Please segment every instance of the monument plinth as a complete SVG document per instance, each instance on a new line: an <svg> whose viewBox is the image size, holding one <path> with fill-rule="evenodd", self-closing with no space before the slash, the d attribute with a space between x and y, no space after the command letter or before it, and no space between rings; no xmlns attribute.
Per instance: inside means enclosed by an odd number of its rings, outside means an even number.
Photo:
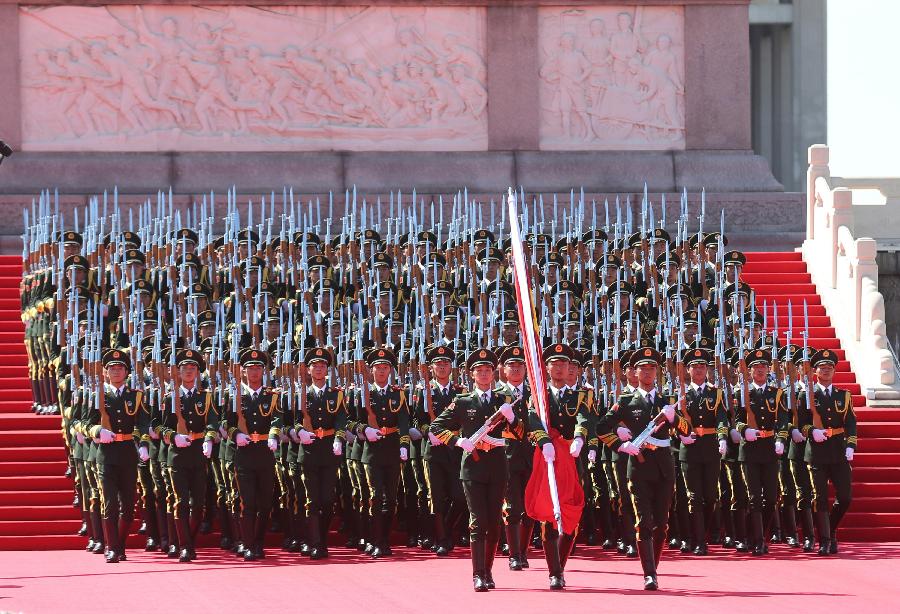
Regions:
<svg viewBox="0 0 900 614"><path fill-rule="evenodd" d="M200 5L108 1L96 6L72 6L38 0L25 3L0 0L0 38L12 46L0 61L0 91L4 92L0 136L20 151L0 170L0 195L31 194L44 186L81 194L118 185L121 191L139 193L171 185L176 192L187 193L236 185L249 192L291 185L311 193L353 185L366 192L416 188L422 193L439 193L462 187L489 194L517 184L537 193L583 187L593 192L637 191L646 180L653 191L707 188L712 193L769 193L782 191L763 160L750 151L748 0L626 2L488 1L455 2L255 2L251 5L219 0Z"/></svg>

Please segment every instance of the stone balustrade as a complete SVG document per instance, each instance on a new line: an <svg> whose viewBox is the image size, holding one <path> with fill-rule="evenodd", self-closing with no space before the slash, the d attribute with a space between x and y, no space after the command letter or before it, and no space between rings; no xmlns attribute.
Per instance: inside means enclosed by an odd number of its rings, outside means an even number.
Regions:
<svg viewBox="0 0 900 614"><path fill-rule="evenodd" d="M845 187L833 186L829 166L829 147L820 144L811 146L808 151L806 238L802 247L803 256L815 285L858 380L869 399L894 398L896 394L895 370L886 335L884 298L878 289L877 242L871 238L857 238L853 236L853 192Z"/></svg>

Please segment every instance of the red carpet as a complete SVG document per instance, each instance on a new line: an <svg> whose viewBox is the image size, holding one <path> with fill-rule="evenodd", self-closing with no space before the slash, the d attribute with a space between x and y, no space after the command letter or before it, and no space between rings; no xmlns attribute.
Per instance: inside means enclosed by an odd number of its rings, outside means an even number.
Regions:
<svg viewBox="0 0 900 614"><path fill-rule="evenodd" d="M900 544L843 544L839 556L822 558L778 546L764 559L733 555L702 558L664 554L660 568L660 592L643 592L639 561L602 553L582 559L583 549L572 556L566 572L567 588L562 592L548 591L546 566L538 553L531 554L532 569L511 573L500 556L495 563L494 575L498 588L483 595L472 592L470 562L461 554L443 560L397 548L395 558L374 561L337 549L328 561L312 562L297 555L274 554L261 562L243 563L216 550L201 550L193 563L183 565L156 555L129 551L129 561L115 565L105 564L100 556L79 552L58 552L51 557L39 552L0 552L0 609L30 613L61 612L158 613L161 607L176 611L217 614L224 612L285 612L297 610L316 613L363 612L374 614L420 610L429 614L478 612L555 613L595 612L673 612L689 607L692 613L732 614L784 609L813 612L875 612L892 610L899 595L895 577L900 569Z"/></svg>
<svg viewBox="0 0 900 614"><path fill-rule="evenodd" d="M37 416L30 412L31 392L27 377L27 358L22 340L24 328L20 318L18 291L22 263L18 256L0 256L0 550L44 550L81 548L86 540L74 534L80 526L79 513L71 507L73 493L71 480L64 477L65 455L60 432L60 416ZM860 447L854 462L854 499L839 536L844 541L869 541L900 540L900 409L868 409L847 361L838 363L836 383L852 391L859 422ZM832 327L799 254L788 252L749 252L743 278L755 288L761 309L763 300L767 301L770 315L777 302L782 336L787 322L787 300L793 303L793 326L798 339L803 326L802 307L804 297L809 305L810 343L819 348L830 347L843 356ZM72 563L79 569L86 560L77 557ZM129 545L136 546L143 540L135 535Z"/></svg>

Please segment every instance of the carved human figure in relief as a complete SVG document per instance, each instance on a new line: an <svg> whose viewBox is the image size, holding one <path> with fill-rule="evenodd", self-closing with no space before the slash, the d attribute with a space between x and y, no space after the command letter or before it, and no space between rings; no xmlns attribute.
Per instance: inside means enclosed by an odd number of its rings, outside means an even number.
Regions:
<svg viewBox="0 0 900 614"><path fill-rule="evenodd" d="M71 77L66 67L69 60L60 57L68 53L64 50L58 51L56 61L49 50L42 49L37 52L35 59L36 64L42 70L42 74L27 82L26 86L41 90L45 96L50 96L56 102L57 116L63 120L71 135L77 137L80 133L75 121L76 117L82 121L82 131L90 125L90 119L79 105L80 94L83 90L79 80Z"/></svg>
<svg viewBox="0 0 900 614"><path fill-rule="evenodd" d="M610 43L610 52L613 58L612 69L616 86L625 86L628 81L628 66L631 59L638 55L642 47L641 37L633 29L632 15L627 12L617 14L617 21L618 31L612 35Z"/></svg>
<svg viewBox="0 0 900 614"><path fill-rule="evenodd" d="M656 45L650 49L646 56L645 65L656 72L661 78L660 92L658 97L659 111L661 121L669 126L676 127L680 125L678 106L678 96L683 95L684 91L683 78L678 60L671 49L672 39L666 34L660 34L657 38Z"/></svg>
<svg viewBox="0 0 900 614"><path fill-rule="evenodd" d="M481 83L473 78L469 75L467 66L460 64L452 64L449 68L451 78L459 93L465 102L466 106L467 114L476 119L480 118L484 112L487 104L487 92Z"/></svg>
<svg viewBox="0 0 900 614"><path fill-rule="evenodd" d="M142 72L129 63L128 59L133 56L119 39L112 38L110 52L98 53L94 59L103 64L110 77L109 85L119 86L120 97L117 109L129 122L135 130L139 128L145 132L154 128L152 118L148 118L145 111L150 110L160 111L169 115L173 123L183 123L183 118L177 105L166 101L156 101L149 92Z"/></svg>
<svg viewBox="0 0 900 614"><path fill-rule="evenodd" d="M590 36L582 45L583 52L590 65L590 74L587 81L591 110L592 115L599 113L602 105L603 95L606 89L612 80L612 63L613 59L610 53L610 40L606 32L605 22L599 18L591 20L589 27Z"/></svg>
<svg viewBox="0 0 900 614"><path fill-rule="evenodd" d="M486 69L485 62L481 55L475 50L461 42L459 36L454 33L449 33L444 36L439 50L443 55L443 63L447 65L457 64L461 64L467 67L469 71L469 75L481 83L484 83L486 79Z"/></svg>
<svg viewBox="0 0 900 614"><path fill-rule="evenodd" d="M587 115L587 106L584 94L584 83L590 73L591 66L583 53L575 48L575 36L571 33L563 33L559 41L559 52L547 60L540 70L540 76L548 82L556 85L552 106L559 111L563 132L566 137L589 136L594 132ZM576 118L582 123L583 133L579 135L575 123Z"/></svg>
<svg viewBox="0 0 900 614"><path fill-rule="evenodd" d="M421 69L423 81L428 89L429 96L426 101L426 105L431 121L435 122L445 119L456 118L462 115L466 108L466 104L452 83L436 75L435 69L430 66L425 66Z"/></svg>
<svg viewBox="0 0 900 614"><path fill-rule="evenodd" d="M400 61L409 64L431 64L436 58L434 53L424 45L416 41L418 37L417 33L411 28L405 28L397 31L397 41L400 47L399 54Z"/></svg>
<svg viewBox="0 0 900 614"><path fill-rule="evenodd" d="M157 92L155 98L159 100L173 101L182 100L192 100L193 86L190 77L184 68L178 61L178 56L181 51L193 52L191 46L179 35L177 22L172 18L165 18L160 25L161 32L155 32L151 29L141 6L136 6L137 16L136 20L140 41L154 47L160 56L160 73Z"/></svg>

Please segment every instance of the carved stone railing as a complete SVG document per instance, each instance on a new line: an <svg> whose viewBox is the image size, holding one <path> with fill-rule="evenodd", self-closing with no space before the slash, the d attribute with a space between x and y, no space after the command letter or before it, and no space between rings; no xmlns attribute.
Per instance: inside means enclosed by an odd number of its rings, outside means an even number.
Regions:
<svg viewBox="0 0 900 614"><path fill-rule="evenodd" d="M893 360L886 335L884 298L878 290L877 242L870 238L854 238L853 233L853 193L849 188L832 186L829 165L829 148L825 145L812 145L808 151L806 239L803 244L802 254L812 278L858 381L869 399L897 398L897 385Z"/></svg>

